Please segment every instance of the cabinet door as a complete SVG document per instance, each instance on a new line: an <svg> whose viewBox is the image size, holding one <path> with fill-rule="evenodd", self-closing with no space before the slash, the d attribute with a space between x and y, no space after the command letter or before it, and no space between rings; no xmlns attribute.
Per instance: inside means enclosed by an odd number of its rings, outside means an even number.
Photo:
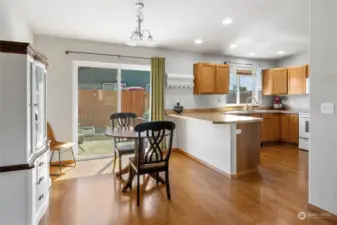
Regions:
<svg viewBox="0 0 337 225"><path fill-rule="evenodd" d="M265 95L271 95L272 93L272 84L271 71L268 69L264 70L262 70L262 94Z"/></svg>
<svg viewBox="0 0 337 225"><path fill-rule="evenodd" d="M299 119L297 114L294 114L290 115L290 142L292 143L296 143L296 144L298 143L299 135Z"/></svg>
<svg viewBox="0 0 337 225"><path fill-rule="evenodd" d="M215 84L216 66L213 64L201 63L197 63L199 64L195 64L194 68L195 84L194 93L197 94L210 94L215 93Z"/></svg>
<svg viewBox="0 0 337 225"><path fill-rule="evenodd" d="M306 92L306 75L307 71L306 66L301 66L299 67L294 67L288 68L288 94L305 94Z"/></svg>
<svg viewBox="0 0 337 225"><path fill-rule="evenodd" d="M290 122L291 116L286 114L284 114L280 116L281 120L280 119L281 126L281 140L285 142L290 142Z"/></svg>
<svg viewBox="0 0 337 225"><path fill-rule="evenodd" d="M230 72L229 65L217 65L216 67L216 71L215 88L215 93L220 94L229 94L229 79L230 75L229 74Z"/></svg>
<svg viewBox="0 0 337 225"><path fill-rule="evenodd" d="M287 94L288 84L287 86L288 81L287 76L287 69L281 68L276 68L278 69L273 69L271 70L272 82L272 94Z"/></svg>
<svg viewBox="0 0 337 225"><path fill-rule="evenodd" d="M279 141L280 139L280 119L279 115L275 114L267 114L263 115L262 134L262 141L265 142Z"/></svg>

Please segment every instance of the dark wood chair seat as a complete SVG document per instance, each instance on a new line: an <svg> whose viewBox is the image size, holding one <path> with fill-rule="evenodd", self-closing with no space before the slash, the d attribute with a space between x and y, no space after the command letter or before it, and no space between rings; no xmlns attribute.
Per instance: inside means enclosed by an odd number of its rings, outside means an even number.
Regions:
<svg viewBox="0 0 337 225"><path fill-rule="evenodd" d="M130 164L136 172L141 174L145 174L153 172L161 172L166 170L166 165L165 161L150 163L146 163L141 161L141 164L138 169L137 166L136 157L129 157L129 160Z"/></svg>

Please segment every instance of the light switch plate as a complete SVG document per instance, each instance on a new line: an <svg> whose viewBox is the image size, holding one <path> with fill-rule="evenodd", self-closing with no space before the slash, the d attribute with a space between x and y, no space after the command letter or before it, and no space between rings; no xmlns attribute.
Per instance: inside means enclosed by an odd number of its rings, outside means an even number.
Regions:
<svg viewBox="0 0 337 225"><path fill-rule="evenodd" d="M334 114L334 103L328 102L323 102L325 103L321 103L321 113L324 114Z"/></svg>

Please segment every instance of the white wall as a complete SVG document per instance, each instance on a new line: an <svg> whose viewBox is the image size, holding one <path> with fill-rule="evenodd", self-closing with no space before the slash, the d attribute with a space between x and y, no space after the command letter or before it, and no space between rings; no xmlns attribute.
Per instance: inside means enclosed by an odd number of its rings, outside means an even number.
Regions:
<svg viewBox="0 0 337 225"><path fill-rule="evenodd" d="M290 95L286 96L282 96L282 101L284 106L291 109L307 111L309 110L309 95ZM302 65L309 64L309 51L304 51L297 54L281 59L276 61L276 67L285 67L298 66Z"/></svg>
<svg viewBox="0 0 337 225"><path fill-rule="evenodd" d="M33 33L27 22L23 17L21 13L17 10L14 1L0 1L0 40L15 41L22 42L26 42L33 43Z"/></svg>
<svg viewBox="0 0 337 225"><path fill-rule="evenodd" d="M37 49L47 55L49 63L48 72L48 119L53 126L57 138L66 141L74 141L72 134L72 126L74 118L71 117L75 113L72 109L73 104L72 95L73 91L72 76L72 61L86 61L130 64L149 65L151 61L140 59L131 59L91 55L86 55L74 54L66 55L64 50L72 50L125 55L146 57L159 56L166 57L166 72L171 73L193 74L193 64L200 61L205 62L222 63L229 60L229 57L204 55L185 52L172 51L153 48L148 48L132 47L121 45L93 42L52 37L42 36L35 36L35 45ZM188 101L195 101L197 105L204 107L216 107L218 103L216 97L212 96L204 96L194 97L191 92L188 96ZM230 62L250 62L259 63L261 68L269 68L274 66L274 61L255 61L244 59L238 59L232 58ZM175 96L170 99L170 95L166 95L166 100L172 103L172 107L177 100Z"/></svg>
<svg viewBox="0 0 337 225"><path fill-rule="evenodd" d="M276 67L283 67L298 66L302 65L309 64L309 51L307 50L291 56L275 61Z"/></svg>
<svg viewBox="0 0 337 225"><path fill-rule="evenodd" d="M309 165L309 203L328 211L337 215L337 120L336 112L332 115L325 115L320 113L320 104L323 102L331 102L337 105L337 96L336 92L337 86L337 46L336 42L337 38L337 16L336 12L337 8L337 0L324 0L324 4L319 0L310 0L310 58L311 80L310 110L311 118Z"/></svg>

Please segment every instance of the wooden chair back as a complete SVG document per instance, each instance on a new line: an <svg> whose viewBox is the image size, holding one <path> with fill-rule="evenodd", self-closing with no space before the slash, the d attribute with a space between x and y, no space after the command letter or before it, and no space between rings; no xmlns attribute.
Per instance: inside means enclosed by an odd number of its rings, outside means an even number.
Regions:
<svg viewBox="0 0 337 225"><path fill-rule="evenodd" d="M135 126L135 120L137 117L138 116L134 113L130 112L123 112L119 113L114 113L110 115L111 125L112 125L112 129L118 128L123 129L130 129L130 128ZM114 138L114 143L116 148L116 144L123 142L128 142L128 140L124 138Z"/></svg>
<svg viewBox="0 0 337 225"><path fill-rule="evenodd" d="M57 141L55 137L54 132L50 124L49 123L48 121L47 124L47 137L50 142L51 145L57 143Z"/></svg>
<svg viewBox="0 0 337 225"><path fill-rule="evenodd" d="M168 165L172 148L173 133L175 128L175 124L170 121L157 121L153 122L148 122L139 124L135 127L135 131L138 132L138 141L140 141L142 132L146 134L145 140L148 142L149 146L148 150L145 154L144 158L141 160L139 156L140 148L135 150L138 151L137 158L137 165L138 169L143 164L150 164L164 162L167 167ZM169 139L167 151L165 158L163 156L163 149L165 145L166 139L167 136Z"/></svg>
<svg viewBox="0 0 337 225"><path fill-rule="evenodd" d="M120 113L114 113L110 115L110 119L112 124L112 128L127 128L134 127L135 125L135 120L137 117L138 116L134 113L130 112L124 112Z"/></svg>

